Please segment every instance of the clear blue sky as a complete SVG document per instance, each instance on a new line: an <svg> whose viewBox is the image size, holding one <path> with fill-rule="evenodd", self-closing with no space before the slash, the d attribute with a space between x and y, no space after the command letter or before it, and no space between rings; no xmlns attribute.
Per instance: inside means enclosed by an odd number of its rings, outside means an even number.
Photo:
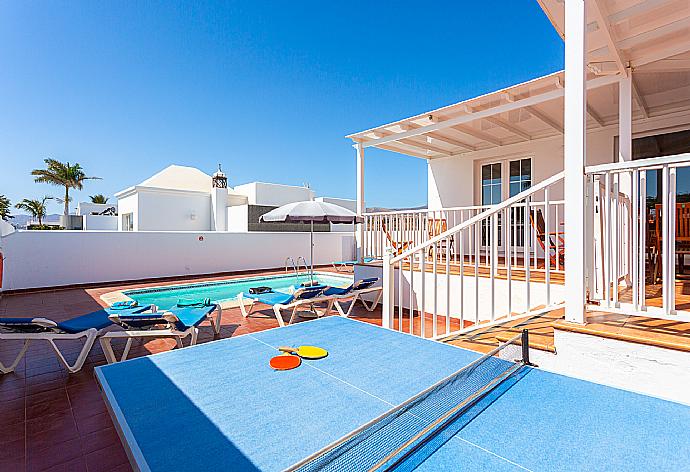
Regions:
<svg viewBox="0 0 690 472"><path fill-rule="evenodd" d="M103 177L76 194L73 206L95 193L111 194L140 181L172 163L195 166L211 174L221 161L232 185L258 180L291 184L311 183L317 194L355 198L355 158L346 134L422 112L562 69L564 47L535 0L507 0L491 2L339 2L263 1L186 3L146 1L85 2L28 1L2 2L0 12L0 192L15 200L60 194L59 189L34 182L29 174L46 157L83 164L88 174ZM426 203L426 164L424 160L373 150L366 157L366 198L369 206L414 206ZM61 212L58 204L52 204L50 212Z"/></svg>

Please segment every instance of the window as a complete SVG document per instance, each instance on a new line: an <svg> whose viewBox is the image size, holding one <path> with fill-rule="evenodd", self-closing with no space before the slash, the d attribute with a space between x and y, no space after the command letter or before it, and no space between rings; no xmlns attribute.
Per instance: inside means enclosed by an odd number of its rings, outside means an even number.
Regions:
<svg viewBox="0 0 690 472"><path fill-rule="evenodd" d="M502 189L501 166L501 162L484 165L481 167L481 188L482 190L481 205L491 205L499 203L502 201Z"/></svg>
<svg viewBox="0 0 690 472"><path fill-rule="evenodd" d="M133 213L127 213L122 215L122 231L133 231Z"/></svg>
<svg viewBox="0 0 690 472"><path fill-rule="evenodd" d="M531 187L531 159L527 158L525 159L513 160L509 162L509 196L511 197Z"/></svg>

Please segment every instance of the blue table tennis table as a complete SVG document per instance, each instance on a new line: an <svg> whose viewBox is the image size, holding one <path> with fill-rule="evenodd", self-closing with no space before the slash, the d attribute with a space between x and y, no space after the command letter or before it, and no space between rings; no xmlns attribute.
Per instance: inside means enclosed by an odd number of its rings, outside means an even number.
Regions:
<svg viewBox="0 0 690 472"><path fill-rule="evenodd" d="M146 471L284 470L480 357L478 353L344 318L334 316L98 367L95 371L109 409L134 469ZM490 393L476 407L470 420L452 423L432 447L407 465L422 470L514 471L525 470L690 470L690 407L526 367L512 379ZM330 351L325 359L304 361L298 369L274 372L267 363L281 345L318 345Z"/></svg>

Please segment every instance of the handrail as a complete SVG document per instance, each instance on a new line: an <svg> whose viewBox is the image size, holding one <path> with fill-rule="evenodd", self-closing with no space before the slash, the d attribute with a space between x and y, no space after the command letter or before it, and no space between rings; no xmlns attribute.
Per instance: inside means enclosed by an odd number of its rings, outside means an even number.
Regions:
<svg viewBox="0 0 690 472"><path fill-rule="evenodd" d="M604 164L589 166L585 168L585 173L590 174L601 173L611 171L624 171L642 168L655 167L660 167L671 164L690 163L690 153L686 153L677 155L635 160L637 161L627 161Z"/></svg>
<svg viewBox="0 0 690 472"><path fill-rule="evenodd" d="M494 205L471 205L473 206L451 207L444 207L436 209L426 209L404 210L398 210L386 212L375 212L363 213L363 216L373 216L415 214L419 213L444 212L474 210L489 209ZM542 201L534 201L530 202L530 206L534 206L536 207L541 206L545 203ZM556 204L563 204L565 200L554 200L549 203Z"/></svg>
<svg viewBox="0 0 690 472"><path fill-rule="evenodd" d="M391 264L401 261L414 255L415 253L425 249L451 236L459 231L463 230L488 217L493 215L535 193L563 179L564 175L562 171L528 189L484 211L424 242L414 247L403 252L399 255L391 258L389 262Z"/></svg>

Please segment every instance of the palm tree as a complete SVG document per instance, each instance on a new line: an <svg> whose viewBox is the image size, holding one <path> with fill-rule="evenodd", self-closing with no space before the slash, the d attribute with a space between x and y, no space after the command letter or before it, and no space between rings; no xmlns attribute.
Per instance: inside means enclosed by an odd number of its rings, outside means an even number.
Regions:
<svg viewBox="0 0 690 472"><path fill-rule="evenodd" d="M54 198L49 196L44 196L41 200L25 199L15 205L15 208L26 211L33 217L38 219L39 227L42 227L42 219L46 216L47 212L47 207L46 202Z"/></svg>
<svg viewBox="0 0 690 472"><path fill-rule="evenodd" d="M10 211L11 205L10 200L4 195L0 195L0 219L7 221L11 218L14 218L10 215Z"/></svg>
<svg viewBox="0 0 690 472"><path fill-rule="evenodd" d="M70 165L69 161L65 164L54 159L49 158L44 160L47 169L35 169L30 173L35 176L35 182L40 183L47 183L58 186L64 187L65 191L64 198L60 200L64 203L64 212L65 218L69 213L69 204L70 200L69 191L71 189L81 190L85 180L99 179L99 177L87 177L79 164Z"/></svg>
<svg viewBox="0 0 690 472"><path fill-rule="evenodd" d="M109 198L101 194L95 194L97 195L90 196L91 202L95 204L107 204Z"/></svg>

